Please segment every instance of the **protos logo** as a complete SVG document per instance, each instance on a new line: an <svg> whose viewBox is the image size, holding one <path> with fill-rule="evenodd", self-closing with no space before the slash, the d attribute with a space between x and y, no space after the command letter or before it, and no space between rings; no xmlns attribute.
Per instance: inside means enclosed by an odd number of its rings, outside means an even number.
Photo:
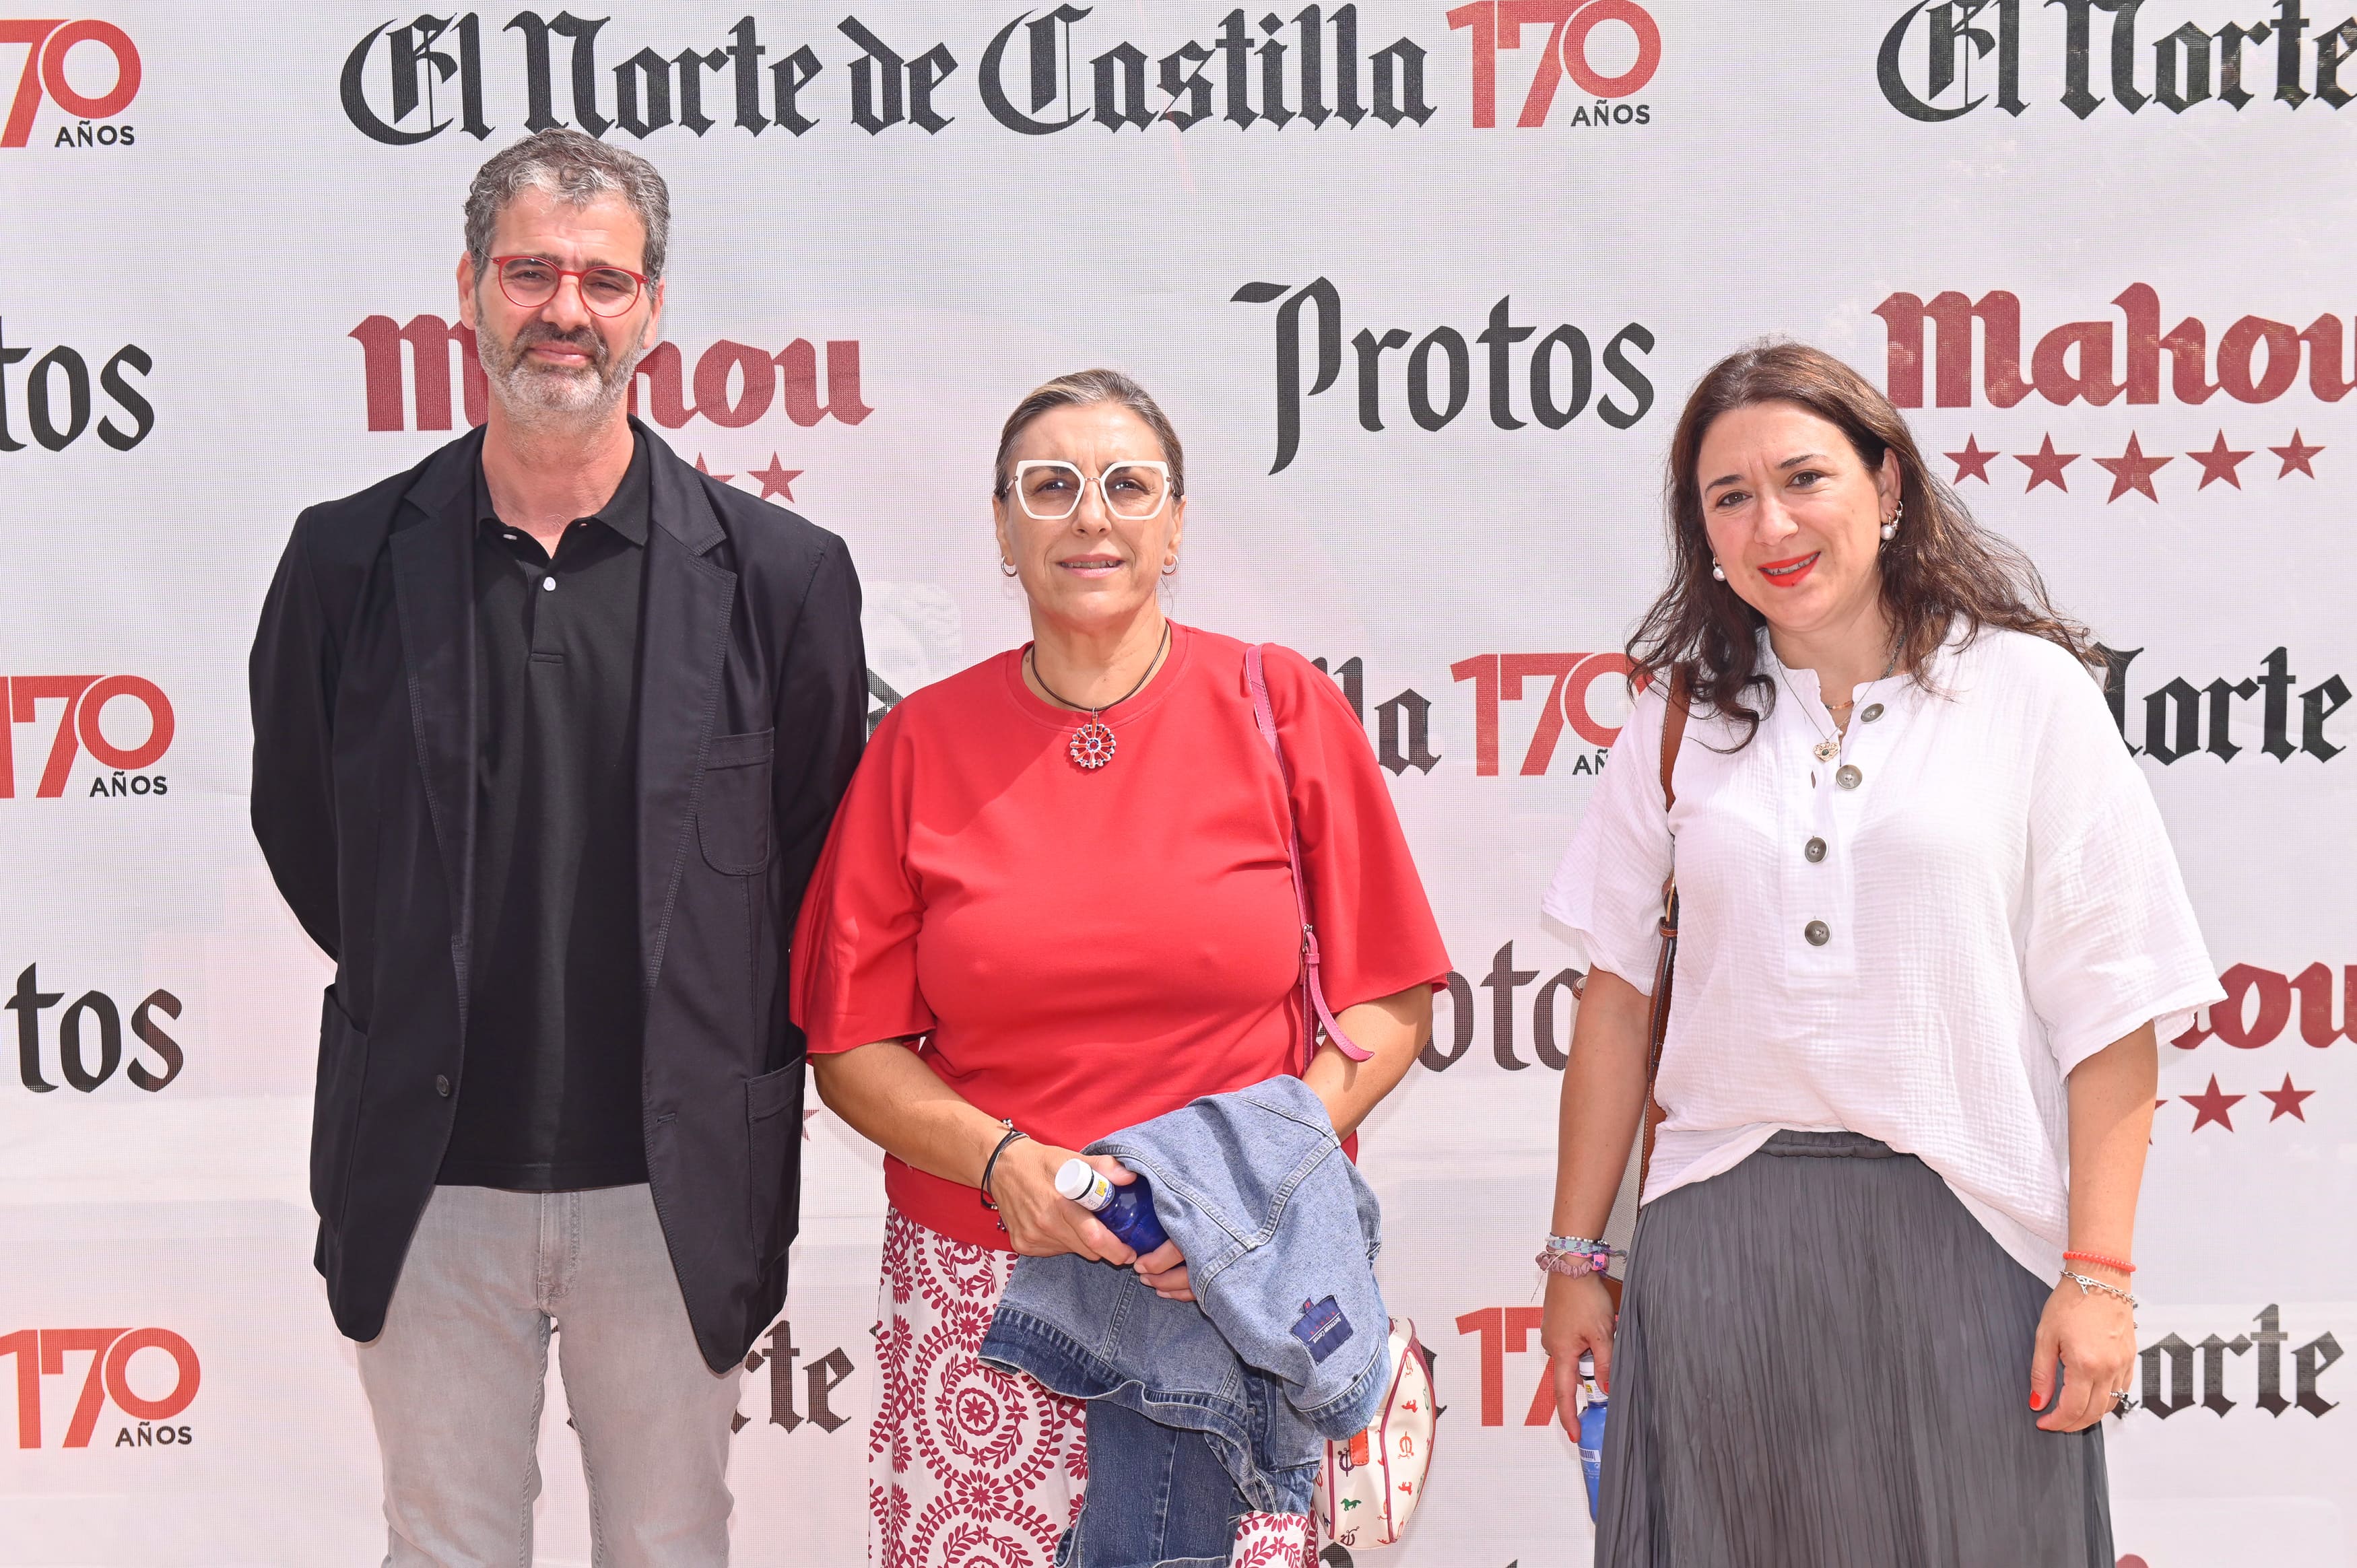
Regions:
<svg viewBox="0 0 2357 1568"><path fill-rule="evenodd" d="M91 989L70 1004L58 1020L58 1069L66 1085L81 1093L92 1093L115 1074L124 1060L122 1011L110 995ZM126 1080L145 1092L160 1092L178 1077L185 1064L185 1049L156 1022L156 1013L177 1020L184 1011L182 1002L171 993L157 987L133 1008L129 1028L135 1038L156 1054L161 1072L134 1059L124 1073ZM40 991L37 963L28 963L16 977L14 989L0 1009L15 1013L20 1081L32 1093L50 1093L60 1086L44 1078L41 1015L64 1001L65 993ZM95 1026L97 1057L95 1068L85 1054L85 1025Z"/></svg>
<svg viewBox="0 0 2357 1568"><path fill-rule="evenodd" d="M34 360L25 375L23 405L31 440L45 451L60 451L76 443L91 426L92 403L90 363L77 349L60 343ZM127 429L112 414L100 415L94 431L102 445L125 453L143 442L155 425L155 406L129 378L145 376L154 369L154 359L137 344L124 344L99 367L98 382L130 423ZM33 357L30 346L9 347L0 330L0 453L16 453L27 449L12 430L7 368Z"/></svg>
<svg viewBox="0 0 2357 1568"><path fill-rule="evenodd" d="M1526 128L1545 125L1562 81L1567 75L1578 91L1598 101L1625 99L1643 89L1654 76L1662 56L1662 38L1652 15L1631 0L1475 0L1446 14L1452 30L1469 30L1472 59L1472 124L1477 128L1495 128L1499 53L1523 49L1524 26L1551 27L1539 51L1515 125ZM1650 105L1599 102L1577 105L1567 118L1572 125L1649 124ZM1597 69L1593 41L1598 28L1614 23L1634 39L1634 59L1615 72Z"/></svg>
<svg viewBox="0 0 2357 1568"><path fill-rule="evenodd" d="M43 1447L42 1380L65 1373L68 1354L87 1354L90 1358L81 1391L64 1432L62 1448L87 1448L108 1402L140 1424L119 1431L113 1446L184 1445L193 1441L190 1427L160 1425L181 1414L195 1399L200 1384L199 1360L187 1338L167 1328L23 1329L0 1337L0 1357L16 1356L17 1446L27 1450ZM161 1374L161 1359L152 1355L138 1362L135 1383L133 1362L142 1350L158 1351L172 1363L171 1383L155 1398L141 1394L138 1384L154 1390Z"/></svg>
<svg viewBox="0 0 2357 1568"><path fill-rule="evenodd" d="M131 145L133 126L92 125L89 122L109 120L132 103L140 86L142 72L138 50L123 29L101 20L0 19L0 45L23 44L28 51L4 123L0 121L0 148L26 147L38 109L45 94L81 124L58 128L54 145ZM113 56L113 81L102 93L88 94L77 90L69 73L69 58L78 44L92 44Z"/></svg>
<svg viewBox="0 0 2357 1568"><path fill-rule="evenodd" d="M16 793L13 740L15 726L36 723L41 702L61 702L48 751L35 790L38 799L63 796L79 751L86 749L102 767L113 772L93 778L87 795L104 797L160 796L167 792L165 777L141 773L164 757L175 735L175 717L170 701L155 683L140 676L62 675L0 677L0 799L13 799ZM106 709L117 701L145 710L146 734L134 745L118 745L104 728Z"/></svg>
<svg viewBox="0 0 2357 1568"><path fill-rule="evenodd" d="M1358 424L1370 433L1385 431L1385 382L1402 392L1409 418L1425 432L1438 432L1467 411L1472 392L1473 343L1484 349L1487 418L1499 430L1520 430L1534 422L1549 431L1562 430L1589 407L1597 361L1629 394L1626 407L1608 396L1595 398L1595 418L1616 429L1628 429L1649 411L1655 394L1650 380L1630 356L1649 354L1657 342L1651 329L1631 321L1609 337L1598 356L1586 331L1566 321L1541 336L1537 325L1515 325L1511 295L1494 302L1483 328L1469 335L1444 324L1416 337L1405 328L1361 328L1350 339L1355 357ZM1294 461L1301 440L1303 398L1319 395L1334 385L1343 366L1343 303L1336 285L1321 275L1297 291L1289 285L1254 280L1235 289L1230 302L1258 305L1282 301L1275 312L1275 455L1270 474L1281 472ZM1527 420L1517 411L1516 382L1525 383ZM1305 347L1314 355L1312 380L1304 388ZM1536 338L1518 370L1515 346ZM1383 355L1404 349L1392 362L1387 375Z"/></svg>

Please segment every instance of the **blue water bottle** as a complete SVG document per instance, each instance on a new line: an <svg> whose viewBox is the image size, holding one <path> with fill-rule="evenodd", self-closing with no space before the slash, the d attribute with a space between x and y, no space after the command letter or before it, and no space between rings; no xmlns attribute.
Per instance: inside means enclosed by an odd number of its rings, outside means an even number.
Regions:
<svg viewBox="0 0 2357 1568"><path fill-rule="evenodd" d="M1586 1482L1592 1522L1598 1517L1600 1472L1609 1403L1608 1397L1597 1388L1592 1354L1584 1351L1579 1358L1579 1372L1584 1400L1578 1423L1578 1452Z"/></svg>
<svg viewBox="0 0 2357 1568"><path fill-rule="evenodd" d="M1120 1187L1082 1159L1072 1158L1060 1168L1055 1184L1060 1194L1092 1212L1112 1232L1141 1256L1165 1245L1168 1238L1156 1219L1148 1180L1134 1172L1134 1181Z"/></svg>

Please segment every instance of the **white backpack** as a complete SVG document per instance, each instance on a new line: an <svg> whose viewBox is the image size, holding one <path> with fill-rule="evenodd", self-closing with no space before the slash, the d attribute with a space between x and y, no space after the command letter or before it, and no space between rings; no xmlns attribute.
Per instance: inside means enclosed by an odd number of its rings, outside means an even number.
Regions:
<svg viewBox="0 0 2357 1568"><path fill-rule="evenodd" d="M1385 1546L1398 1542L1425 1490L1437 1422L1427 1359L1411 1319L1394 1317L1389 1320L1390 1378L1383 1401L1370 1428L1345 1442L1329 1441L1315 1506L1320 1529L1326 1539L1350 1549Z"/></svg>

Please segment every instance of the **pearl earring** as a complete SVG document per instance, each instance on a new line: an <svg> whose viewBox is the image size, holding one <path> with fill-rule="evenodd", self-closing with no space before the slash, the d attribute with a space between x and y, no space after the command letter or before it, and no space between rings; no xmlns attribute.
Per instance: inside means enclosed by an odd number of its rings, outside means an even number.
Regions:
<svg viewBox="0 0 2357 1568"><path fill-rule="evenodd" d="M1897 505L1890 519L1884 522L1880 530L1880 537L1886 542L1893 539L1897 533L1900 521L1903 518L1904 509L1902 500Z"/></svg>
<svg viewBox="0 0 2357 1568"><path fill-rule="evenodd" d="M1712 576L1718 581L1723 582L1727 580L1726 574L1723 568L1715 559L1712 569Z"/></svg>

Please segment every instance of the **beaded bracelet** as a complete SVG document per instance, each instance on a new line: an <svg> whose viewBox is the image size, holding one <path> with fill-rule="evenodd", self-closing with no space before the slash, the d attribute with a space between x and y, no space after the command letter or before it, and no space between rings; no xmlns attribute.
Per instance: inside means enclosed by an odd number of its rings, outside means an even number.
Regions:
<svg viewBox="0 0 2357 1568"><path fill-rule="evenodd" d="M2125 1274L2132 1275L2136 1271L2136 1266L2131 1262L2088 1251L2066 1251L2062 1255L2066 1262L2074 1261L2096 1264L2113 1269Z"/></svg>
<svg viewBox="0 0 2357 1568"><path fill-rule="evenodd" d="M1590 1252L1570 1252L1551 1248L1538 1254L1535 1261L1542 1271L1572 1278L1606 1273L1610 1257L1616 1255L1615 1250L1604 1249Z"/></svg>
<svg viewBox="0 0 2357 1568"><path fill-rule="evenodd" d="M2076 1283L2082 1291L2083 1296L2092 1292L2101 1292L2116 1297L2124 1301L2133 1309L2139 1305L2137 1298L2126 1290L2108 1283L2066 1270L2061 1272L2061 1279Z"/></svg>
<svg viewBox="0 0 2357 1568"><path fill-rule="evenodd" d="M1572 1278L1606 1273L1611 1258L1626 1256L1625 1252L1594 1238L1549 1235L1544 1250L1536 1257L1537 1265L1542 1271Z"/></svg>

